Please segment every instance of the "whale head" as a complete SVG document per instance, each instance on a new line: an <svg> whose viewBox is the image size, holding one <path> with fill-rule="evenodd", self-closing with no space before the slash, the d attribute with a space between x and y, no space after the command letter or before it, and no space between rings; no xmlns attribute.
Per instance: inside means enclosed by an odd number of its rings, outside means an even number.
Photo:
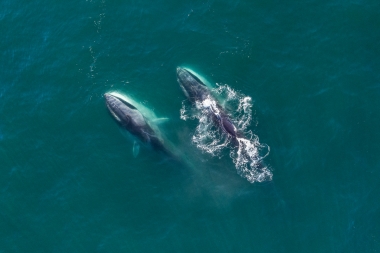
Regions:
<svg viewBox="0 0 380 253"><path fill-rule="evenodd" d="M177 79L179 84L187 98L192 102L201 101L203 101L209 94L208 88L206 86L198 77L185 68L177 67Z"/></svg>
<svg viewBox="0 0 380 253"><path fill-rule="evenodd" d="M122 126L129 127L135 127L142 126L147 125L143 116L137 109L137 108L127 101L122 99L121 98L110 93L109 93L104 94L104 95L106 102L107 107L112 115Z"/></svg>

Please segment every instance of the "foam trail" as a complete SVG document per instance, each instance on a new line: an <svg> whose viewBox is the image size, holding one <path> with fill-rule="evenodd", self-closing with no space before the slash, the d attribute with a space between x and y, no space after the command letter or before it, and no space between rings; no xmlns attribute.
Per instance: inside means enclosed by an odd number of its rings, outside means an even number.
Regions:
<svg viewBox="0 0 380 253"><path fill-rule="evenodd" d="M247 179L250 183L268 181L272 180L273 175L269 168L262 163L262 161L269 153L269 145L268 147L268 151L266 155L260 157L259 151L264 145L259 143L258 139L252 140L241 138L237 138L239 144L236 152L232 149L230 155L233 160L239 174Z"/></svg>
<svg viewBox="0 0 380 253"><path fill-rule="evenodd" d="M251 98L235 91L227 85L218 85L216 89L211 90L218 99L224 103L217 102L213 97L209 97L202 102L198 102L192 106L188 102L183 102L180 112L182 120L194 119L198 119L199 123L195 130L192 139L193 143L201 150L213 156L222 157L222 151L226 148L230 148L230 155L236 167L238 174L245 178L252 183L272 180L272 173L268 166L264 165L262 160L268 155L270 150L269 146L260 143L258 137L253 134L247 129L250 125L252 120L252 102ZM238 138L234 139L223 131L215 123L210 115L218 115L219 112L216 103L223 104L226 109L231 112L230 119L242 134L244 134L245 138ZM261 156L261 151L267 148L267 154Z"/></svg>

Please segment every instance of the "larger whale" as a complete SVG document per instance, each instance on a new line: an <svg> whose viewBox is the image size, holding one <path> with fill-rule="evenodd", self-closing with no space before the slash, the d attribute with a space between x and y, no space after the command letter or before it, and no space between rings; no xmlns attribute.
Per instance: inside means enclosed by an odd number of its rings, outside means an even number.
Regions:
<svg viewBox="0 0 380 253"><path fill-rule="evenodd" d="M215 123L229 136L234 139L241 137L243 137L242 133L238 131L237 127L233 124L224 108L222 107L212 95L208 87L194 74L190 71L184 68L177 67L177 80L185 95L191 103L195 104L199 104L205 111L209 113Z"/></svg>
<svg viewBox="0 0 380 253"><path fill-rule="evenodd" d="M131 102L126 100L126 99L111 93L105 93L104 96L106 101L106 105L112 115L120 125L124 128L139 140L134 142L133 151L133 155L136 157L139 152L140 147L138 142L145 144L150 145L153 149L158 150L172 157L173 157L173 153L164 145L164 142L159 132L152 127L148 120Z"/></svg>

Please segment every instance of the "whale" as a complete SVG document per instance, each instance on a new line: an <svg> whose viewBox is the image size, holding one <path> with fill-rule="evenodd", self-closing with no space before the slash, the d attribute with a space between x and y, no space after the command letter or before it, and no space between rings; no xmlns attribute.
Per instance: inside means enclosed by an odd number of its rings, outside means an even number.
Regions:
<svg viewBox="0 0 380 253"><path fill-rule="evenodd" d="M140 144L151 146L155 150L162 152L169 156L174 156L172 152L166 147L159 131L156 126L153 126L152 121L142 114L134 104L125 97L118 94L110 93L104 93L107 108L113 117L121 127L127 130L135 139L133 146L133 155L135 158L138 154L140 149ZM161 120L160 118L155 120Z"/></svg>
<svg viewBox="0 0 380 253"><path fill-rule="evenodd" d="M256 145L251 143L250 139L247 139L243 132L236 127L225 108L220 104L217 98L212 93L206 81L202 81L203 79L192 71L182 67L177 67L176 71L177 75L177 80L184 94L191 103L197 108L202 110L202 113L206 113L206 116L211 118L211 120L219 129L225 133L230 140L233 147L238 148L238 156L244 156L243 160L244 163L249 162L251 167L255 167L256 173L265 173L259 175L271 175L266 164L263 160L266 155L262 157L257 153L249 154L253 151L250 149Z"/></svg>
<svg viewBox="0 0 380 253"><path fill-rule="evenodd" d="M202 109L202 112L206 112L207 116L211 117L213 123L223 131L231 141L232 145L239 148L244 148L245 144L243 143L249 142L244 135L235 125L230 118L226 110L222 107L218 101L213 95L210 90L209 86L205 84L201 77L197 76L195 73L188 69L181 67L177 67L176 71L177 73L177 80L183 92L189 101L198 108ZM265 170L267 166L261 158L257 157L258 158L254 158L255 162L255 167L260 170Z"/></svg>
<svg viewBox="0 0 380 253"><path fill-rule="evenodd" d="M230 137L234 139L241 137L243 137L243 135L234 124L231 120L228 114L225 110L212 95L209 88L206 85L199 77L189 70L178 66L176 70L177 74L177 80L183 92L187 98L192 104L197 105L204 109L212 119L215 124L225 133Z"/></svg>

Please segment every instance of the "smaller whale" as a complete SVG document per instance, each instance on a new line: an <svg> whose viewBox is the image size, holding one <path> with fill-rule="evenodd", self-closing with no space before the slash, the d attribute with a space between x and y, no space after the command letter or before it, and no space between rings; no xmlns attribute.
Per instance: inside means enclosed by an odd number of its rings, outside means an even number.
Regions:
<svg viewBox="0 0 380 253"><path fill-rule="evenodd" d="M235 125L231 121L228 115L223 108L212 95L210 91L206 85L194 74L185 68L177 67L177 80L185 95L191 103L196 104L198 103L202 108L207 110L215 123L227 134L234 139L239 137L243 137L242 133L240 133Z"/></svg>
<svg viewBox="0 0 380 253"><path fill-rule="evenodd" d="M104 96L106 101L106 105L113 117L114 117L121 127L125 129L130 133L137 138L138 141L134 141L133 150L133 154L135 158L138 155L140 147L139 142L144 144L149 145L154 149L162 152L170 156L174 156L173 155L164 144L164 140L160 137L160 133L152 127L147 118L129 101L124 97L118 96L112 93L105 93Z"/></svg>

